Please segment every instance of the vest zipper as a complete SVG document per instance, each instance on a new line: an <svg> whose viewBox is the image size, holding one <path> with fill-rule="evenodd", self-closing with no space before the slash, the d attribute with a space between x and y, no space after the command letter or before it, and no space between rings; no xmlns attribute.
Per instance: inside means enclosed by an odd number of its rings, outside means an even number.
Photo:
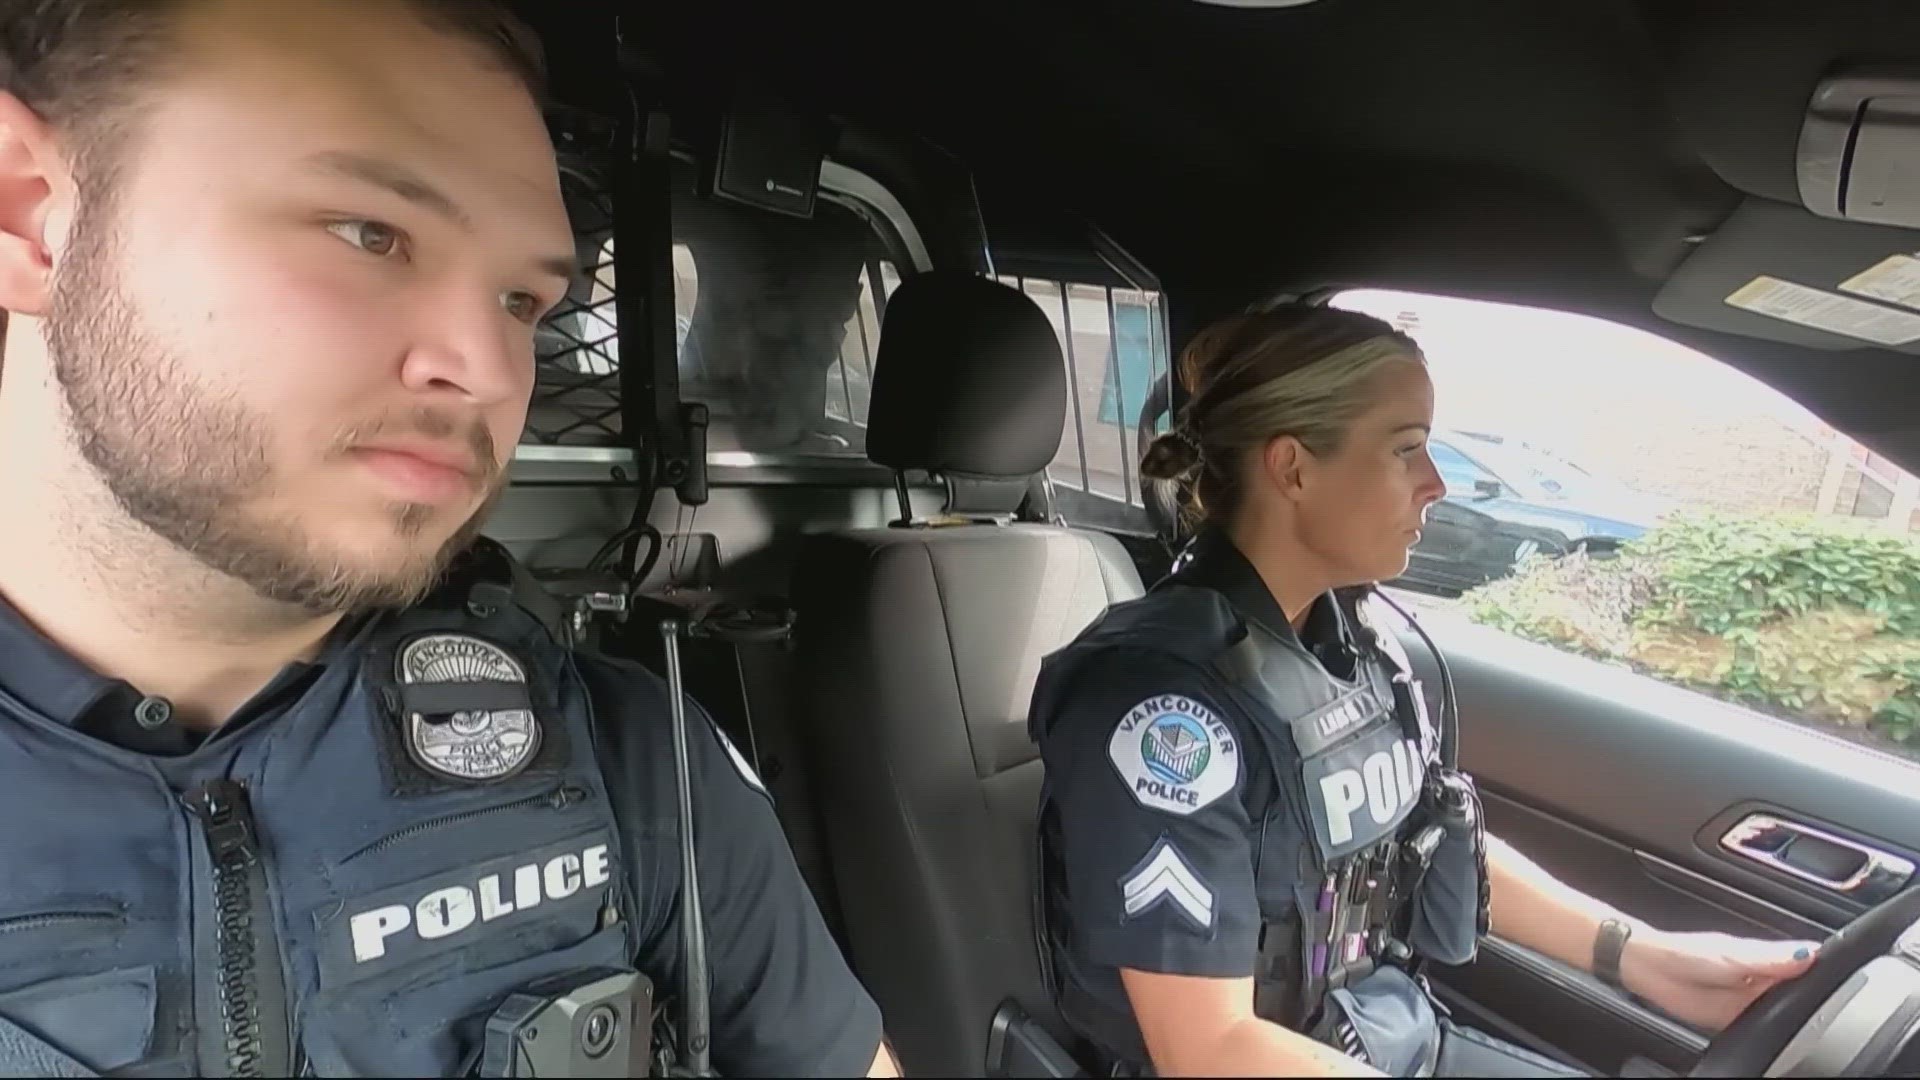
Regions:
<svg viewBox="0 0 1920 1080"><path fill-rule="evenodd" d="M381 838L349 855L341 861L342 866L364 856L385 850L397 844L443 827L464 823L498 812L544 806L554 810L561 810L585 800L589 793L586 789L572 785L564 785L551 791L491 806L456 813L413 824Z"/></svg>
<svg viewBox="0 0 1920 1080"><path fill-rule="evenodd" d="M285 998L265 868L244 786L231 781L217 780L201 784L186 795L185 802L200 823L211 868L212 916L210 927L217 967L214 990L221 1036L217 1043L224 1054L228 1075L247 1077L287 1075L290 1063ZM211 1018L203 1015L200 1022L203 1030Z"/></svg>

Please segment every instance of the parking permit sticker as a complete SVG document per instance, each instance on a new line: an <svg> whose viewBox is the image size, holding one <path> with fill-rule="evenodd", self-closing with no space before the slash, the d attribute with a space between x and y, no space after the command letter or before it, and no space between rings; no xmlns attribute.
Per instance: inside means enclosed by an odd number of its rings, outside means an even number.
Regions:
<svg viewBox="0 0 1920 1080"><path fill-rule="evenodd" d="M1920 314L1893 309L1762 275L1726 298L1728 305L1797 324L1888 345L1900 345L1920 339Z"/></svg>
<svg viewBox="0 0 1920 1080"><path fill-rule="evenodd" d="M1839 287L1845 291L1913 308L1920 308L1920 259L1898 253L1841 283Z"/></svg>

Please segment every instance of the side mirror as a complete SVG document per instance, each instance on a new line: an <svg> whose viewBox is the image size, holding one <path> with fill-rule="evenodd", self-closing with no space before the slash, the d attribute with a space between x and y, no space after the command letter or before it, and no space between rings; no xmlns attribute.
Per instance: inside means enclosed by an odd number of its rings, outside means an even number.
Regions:
<svg viewBox="0 0 1920 1080"><path fill-rule="evenodd" d="M1500 481L1491 479L1481 479L1474 482L1474 488L1477 499L1486 500L1500 498L1506 494L1506 489Z"/></svg>

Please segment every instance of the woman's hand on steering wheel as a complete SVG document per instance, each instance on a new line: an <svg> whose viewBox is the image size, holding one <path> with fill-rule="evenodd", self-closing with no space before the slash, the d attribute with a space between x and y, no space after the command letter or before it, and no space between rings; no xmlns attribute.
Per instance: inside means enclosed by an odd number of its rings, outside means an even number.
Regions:
<svg viewBox="0 0 1920 1080"><path fill-rule="evenodd" d="M1812 966L1820 945L1810 941L1772 941L1711 932L1680 933L1643 930L1630 938L1620 960L1621 979L1629 992L1686 1024L1709 1033L1719 1032L1775 985L1803 975Z"/></svg>

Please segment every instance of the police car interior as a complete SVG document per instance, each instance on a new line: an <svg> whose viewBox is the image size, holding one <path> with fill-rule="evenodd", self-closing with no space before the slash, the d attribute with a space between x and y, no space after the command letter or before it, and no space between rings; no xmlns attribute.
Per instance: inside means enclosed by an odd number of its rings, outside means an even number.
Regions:
<svg viewBox="0 0 1920 1080"><path fill-rule="evenodd" d="M963 5L707 3L524 6L553 70L552 122L583 271L569 301L542 329L539 385L508 493L486 525L557 620L584 642L675 670L765 781L805 874L910 1075L1061 1075L1077 1068L1043 982L1032 909L1038 760L1024 721L1040 658L1166 573L1183 539L1165 496L1136 476L1140 450L1167 423L1169 359L1208 321L1281 297L1322 300L1351 287L1393 288L1584 314L1692 347L1775 388L1886 459L1920 471L1920 335L1879 341L1727 302L1760 276L1831 294L1849 275L1920 247L1920 9L1901 1L1681 0L1537 4L1468 0L1112 0L1102 5L989 0ZM1920 1070L1920 787L1911 763L1794 729L1754 739L1725 704L1455 618L1422 620L1450 665L1462 765L1481 785L1493 830L1570 884L1665 927L1826 941L1812 973L1775 990L1712 1039L1580 973L1493 938L1467 966L1434 970L1437 991L1462 1020L1605 1075L1843 1075ZM1088 324L1144 356L1138 377L1112 378L1110 354L1086 349ZM1397 631L1440 709L1433 654L1405 627ZM1516 395L1553 378L1554 343L1543 340Z"/></svg>

